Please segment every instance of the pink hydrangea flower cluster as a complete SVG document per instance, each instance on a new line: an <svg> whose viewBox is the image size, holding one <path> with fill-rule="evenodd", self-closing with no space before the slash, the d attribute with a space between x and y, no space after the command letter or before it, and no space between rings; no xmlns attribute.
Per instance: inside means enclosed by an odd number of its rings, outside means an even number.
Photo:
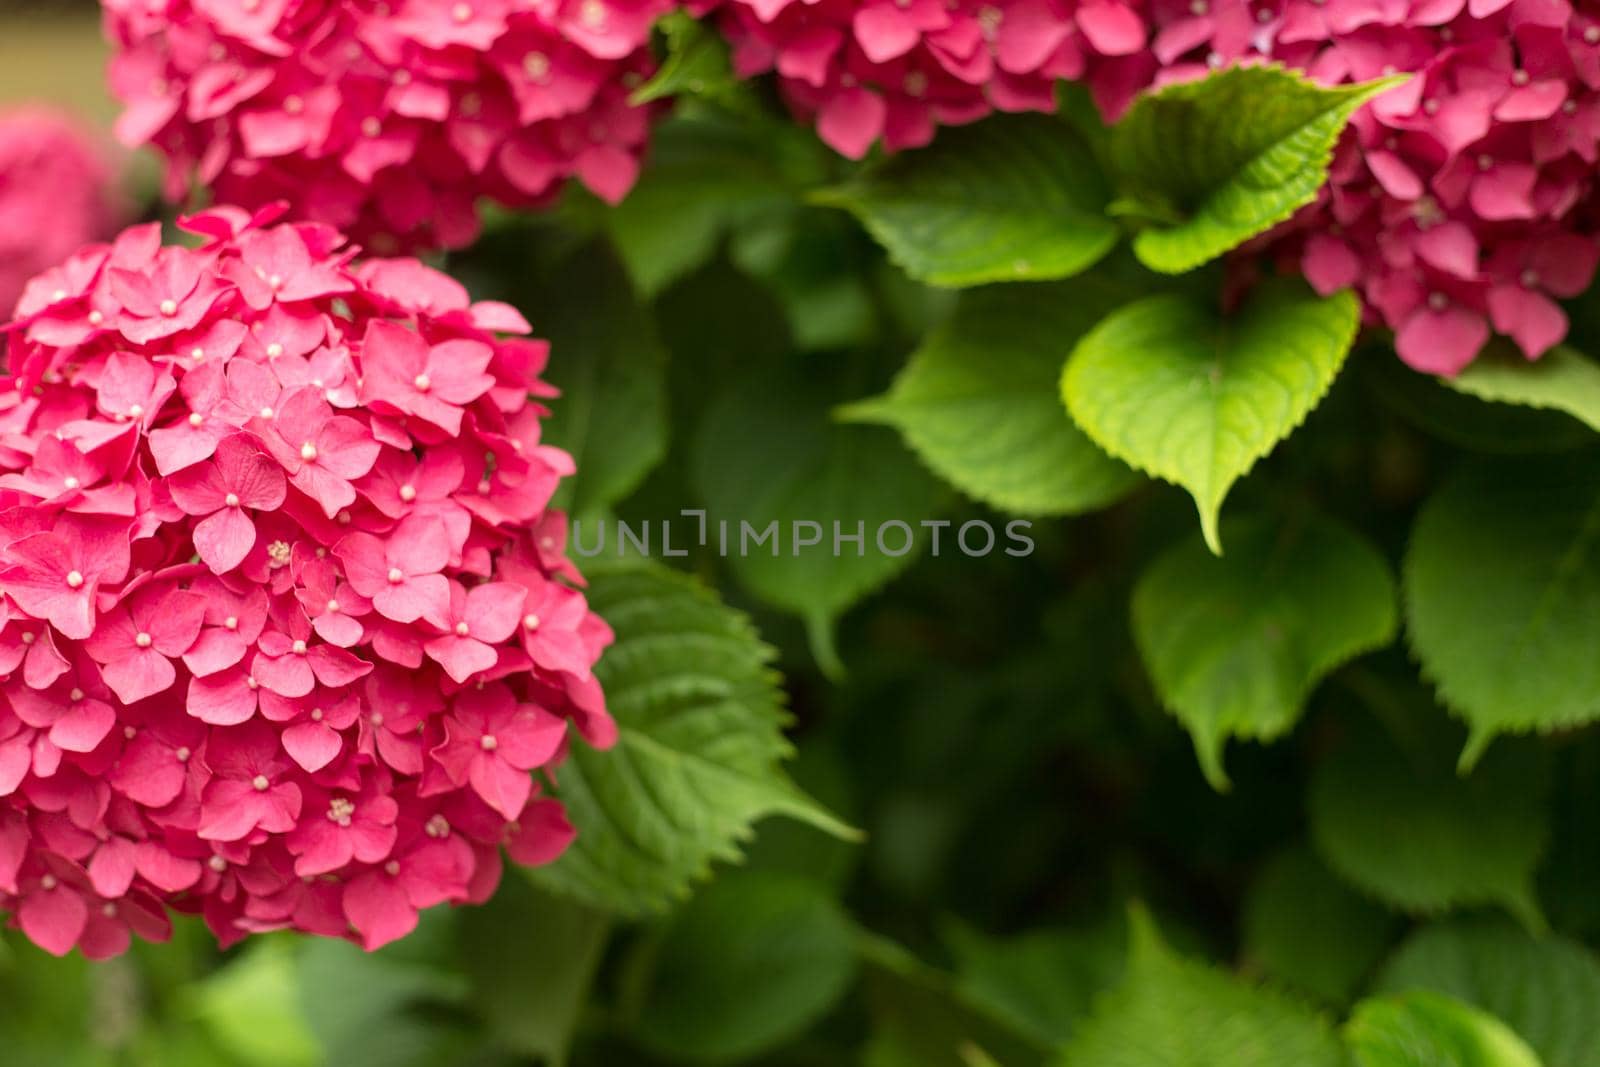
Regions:
<svg viewBox="0 0 1600 1067"><path fill-rule="evenodd" d="M43 107L24 107L0 113L0 320L8 317L29 278L57 263L85 244L108 237L121 209L115 191L111 166L102 150L66 115Z"/></svg>
<svg viewBox="0 0 1600 1067"><path fill-rule="evenodd" d="M540 795L531 774L563 755L569 719L592 744L608 745L616 735L591 667L612 634L588 609L565 551L565 518L546 507L571 458L540 441L545 345L521 338L528 324L508 305L471 301L457 283L411 259L356 261L335 230L222 208L184 221L203 247L162 246L157 226L130 228L108 246L90 246L29 284L12 327L12 363L0 386L0 908L46 951L103 957L168 931L166 906L201 914L225 945L253 931L292 928L379 946L410 931L421 907L484 900L499 879L502 847L519 863L536 864L558 856L574 834L556 799Z"/></svg>
<svg viewBox="0 0 1600 1067"><path fill-rule="evenodd" d="M803 115L814 118L820 136L840 153L858 159L880 140L891 150L928 144L937 126L972 122L994 111L1054 111L1057 80L1086 81L1107 114L1119 114L1154 72L1146 47L1149 31L1141 0L722 0L712 7L733 48L735 67L743 77L776 70L788 100Z"/></svg>
<svg viewBox="0 0 1600 1067"><path fill-rule="evenodd" d="M220 202L256 207L280 199L291 203L297 218L331 224L378 250L465 246L478 231L477 198L485 195L514 208L542 204L572 175L603 198L616 202L633 185L647 136L649 111L626 102L631 87L651 66L646 45L651 24L668 0L104 0L106 30L116 50L110 69L111 88L126 106L116 130L128 145L154 143L168 156L168 194L176 201L197 184L210 188Z"/></svg>
<svg viewBox="0 0 1600 1067"><path fill-rule="evenodd" d="M1231 63L1277 59L1327 84L1368 80L1403 71L1415 76L1359 111L1337 154L1320 202L1293 221L1275 245L1323 293L1353 285L1364 298L1369 317L1394 329L1399 353L1414 368L1436 374L1456 374L1474 359L1493 331L1511 338L1528 358L1536 358L1565 337L1569 323L1557 301L1587 289L1600 257L1593 174L1600 157L1600 12L1577 10L1565 0L1160 0L1154 6L1152 53L1161 66L1158 82L1190 78Z"/></svg>
<svg viewBox="0 0 1600 1067"><path fill-rule="evenodd" d="M1535 359L1564 337L1569 323L1558 302L1588 288L1600 256L1600 225L1592 174L1600 160L1600 11L1576 9L1568 0L719 0L710 10L732 42L737 68L746 75L775 69L793 107L816 121L821 137L843 154L858 158L880 141L891 150L925 144L937 125L974 121L994 109L1053 111L1056 78L1087 83L1107 120L1117 119L1138 91L1238 63L1281 62L1330 85L1407 72L1416 76L1358 112L1338 152L1323 197L1265 243L1324 293L1354 285L1365 299L1369 320L1393 328L1402 358L1429 373L1456 374L1497 331Z"/></svg>

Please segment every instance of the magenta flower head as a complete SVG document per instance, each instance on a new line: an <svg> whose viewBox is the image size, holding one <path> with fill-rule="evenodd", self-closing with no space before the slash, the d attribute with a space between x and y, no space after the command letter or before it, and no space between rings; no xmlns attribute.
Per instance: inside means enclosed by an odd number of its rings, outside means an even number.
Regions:
<svg viewBox="0 0 1600 1067"><path fill-rule="evenodd" d="M1143 3L1133 0L722 0L708 5L733 45L736 69L745 76L776 70L789 103L816 122L819 135L841 154L858 159L880 140L890 150L925 145L938 126L972 122L994 111L1054 111L1057 80L1085 81L1108 112L1119 113L1156 66L1145 48L1149 33Z"/></svg>
<svg viewBox="0 0 1600 1067"><path fill-rule="evenodd" d="M123 206L115 190L113 169L103 148L64 114L36 106L0 112L0 319L8 318L27 280L60 261L85 244L109 237Z"/></svg>
<svg viewBox="0 0 1600 1067"><path fill-rule="evenodd" d="M1532 360L1565 337L1569 321L1558 302L1586 290L1600 259L1600 228L1594 208L1595 166L1600 159L1600 21L1591 10L1560 0L1426 0L1378 4L1363 0L1160 0L1153 5L1153 53L1160 82L1193 78L1226 64L1276 59L1331 85L1411 72L1411 80L1358 112L1336 156L1322 198L1279 231L1273 245L1322 292L1353 286L1364 298L1369 320L1392 328L1401 358L1423 372L1452 375L1471 363L1493 331L1508 337Z"/></svg>
<svg viewBox="0 0 1600 1067"><path fill-rule="evenodd" d="M286 199L295 218L330 224L380 250L465 246L477 233L480 196L517 208L547 202L570 176L613 203L633 185L646 139L650 110L629 105L626 97L651 66L646 46L652 21L671 5L665 0L333 0L104 0L106 30L116 51L109 70L112 89L125 105L116 132L127 145L155 144L168 158L167 192L174 200L203 185L223 202L254 207Z"/></svg>
<svg viewBox="0 0 1600 1067"><path fill-rule="evenodd" d="M424 906L484 899L499 879L502 847L521 862L550 862L574 836L557 800L541 795L533 774L562 758L570 723L600 747L616 737L591 669L612 633L586 606L577 573L563 556L564 518L547 505L571 458L539 440L545 346L516 336L529 328L512 307L470 300L459 284L413 260L353 260L355 252L333 228L220 208L182 221L201 247L162 247L157 226L133 227L109 245L89 245L28 285L9 333L12 357L0 391L0 907L43 949L103 957L168 931L167 908L200 913L224 945L250 932L286 928L355 939L370 949L408 933Z"/></svg>

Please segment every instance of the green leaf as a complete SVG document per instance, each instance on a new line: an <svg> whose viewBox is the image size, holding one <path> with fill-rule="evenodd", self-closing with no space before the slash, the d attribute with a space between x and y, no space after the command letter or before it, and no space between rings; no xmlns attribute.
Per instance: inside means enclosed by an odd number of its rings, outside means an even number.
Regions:
<svg viewBox="0 0 1600 1067"><path fill-rule="evenodd" d="M885 395L842 408L843 417L892 424L929 467L971 497L1008 512L1035 515L1070 515L1098 509L1123 496L1139 479L1126 466L1107 456L1080 431L1059 403L1056 386L1063 354L1121 295L1087 277L1067 285L1018 285L990 287L964 293L953 315L923 342Z"/></svg>
<svg viewBox="0 0 1600 1067"><path fill-rule="evenodd" d="M1190 270L1270 228L1315 199L1325 179L1334 146L1351 115L1364 103L1404 79L1393 79L1323 88L1300 74L1272 66L1234 66L1198 81L1175 84L1142 96L1112 130L1110 155L1125 192L1122 210L1164 223L1142 230L1133 241L1136 255L1150 268L1170 274Z"/></svg>
<svg viewBox="0 0 1600 1067"><path fill-rule="evenodd" d="M1116 246L1120 230L1102 213L1108 192L1093 155L1078 133L1065 123L1046 116L997 116L979 124L943 129L930 147L893 156L843 186L816 194L816 201L852 211L908 275L938 286L961 287L999 281L1063 279L1087 268Z"/></svg>
<svg viewBox="0 0 1600 1067"><path fill-rule="evenodd" d="M1118 920L1078 929L1039 929L1008 938L988 938L966 927L954 927L947 936L955 960L960 988L973 1003L981 1003L1044 1047L1063 1044L1088 1015L1096 997L1119 982L1125 963L1127 936L1126 925Z"/></svg>
<svg viewBox="0 0 1600 1067"><path fill-rule="evenodd" d="M810 179L814 165L787 136L762 136L765 130L718 115L677 116L661 123L652 133L650 164L626 199L603 214L607 230L640 293L651 298L714 257L724 234L768 217L783 215L799 206L799 182Z"/></svg>
<svg viewBox="0 0 1600 1067"><path fill-rule="evenodd" d="M1535 361L1530 361L1509 345L1492 344L1455 378L1440 378L1443 383L1461 392L1489 401L1563 412L1600 431L1600 364L1569 347L1561 346L1552 349Z"/></svg>
<svg viewBox="0 0 1600 1067"><path fill-rule="evenodd" d="M1083 1026L1058 1062L1061 1067L1324 1067L1344 1067L1343 1051L1323 1020L1300 1003L1270 990L1252 987L1207 966L1178 957L1163 944L1149 917L1142 911L1133 912L1129 961L1122 985L1101 1000L1096 1014Z"/></svg>
<svg viewBox="0 0 1600 1067"><path fill-rule="evenodd" d="M1302 422L1327 391L1343 363L1359 323L1358 301L1347 292L1320 299L1300 284L1269 284L1258 289L1234 315L1225 316L1179 295L1151 297L1113 312L1076 345L1062 380L1063 397L1077 424L1107 452L1135 467L1186 488L1195 498L1207 544L1221 554L1217 525L1222 502L1232 484Z"/></svg>
<svg viewBox="0 0 1600 1067"><path fill-rule="evenodd" d="M940 498L940 487L890 432L881 428L841 425L830 418L828 406L806 384L768 372L725 393L701 421L692 467L712 523L729 523L729 565L745 587L764 602L799 614L808 626L814 655L824 670L836 676L842 669L831 638L834 621L850 606L907 568L929 536L919 523L931 517ZM739 543L742 522L757 536L775 523L777 538L763 545ZM949 551L955 531L946 531L942 551ZM803 547L797 532L821 540ZM864 536L860 545L834 537ZM908 538L904 530L885 523L904 523L914 536Z"/></svg>
<svg viewBox="0 0 1600 1067"><path fill-rule="evenodd" d="M499 1043L551 1067L565 1067L572 1038L592 985L611 925L607 916L573 900L539 891L525 879L505 879L487 903L461 912L458 929L461 964L471 984L471 1003L486 1019Z"/></svg>
<svg viewBox="0 0 1600 1067"><path fill-rule="evenodd" d="M666 56L654 75L630 95L629 103L635 107L677 95L719 97L732 92L737 84L726 40L703 23L686 13L676 12L659 19L657 26L666 41Z"/></svg>
<svg viewBox="0 0 1600 1067"><path fill-rule="evenodd" d="M1445 704L1469 724L1470 736L1461 763L1469 768L1497 734L1555 730L1600 719L1600 524L1600 471L1593 455L1477 464L1450 481L1421 509L1403 570L1409 640L1428 677L1435 682Z"/></svg>
<svg viewBox="0 0 1600 1067"><path fill-rule="evenodd" d="M1559 411L1489 401L1406 366L1395 354L1391 344L1372 343L1351 358L1351 366L1358 368L1369 396L1379 404L1392 409L1433 438L1477 452L1499 455L1520 455L1572 450L1594 442L1593 430L1581 422Z"/></svg>
<svg viewBox="0 0 1600 1067"><path fill-rule="evenodd" d="M419 930L380 953L369 953L349 942L323 938L306 939L298 945L294 983L300 1012L325 1052L323 1063L333 1067L425 1067L462 1058L466 1048L478 1043L478 1035L456 1020L468 991L466 981L442 961L448 957L450 912L425 912Z"/></svg>
<svg viewBox="0 0 1600 1067"><path fill-rule="evenodd" d="M1502 746L1465 778L1455 773L1449 754L1448 720L1435 711L1413 717L1407 704L1401 710L1410 729L1421 730L1419 739L1403 748L1363 722L1344 743L1319 764L1309 785L1310 834L1323 861L1348 882L1402 911L1429 915L1457 907L1500 904L1532 928L1543 926L1534 888L1534 875L1548 837L1545 767L1538 750L1529 746Z"/></svg>
<svg viewBox="0 0 1600 1067"><path fill-rule="evenodd" d="M1537 938L1504 921L1478 920L1433 925L1416 932L1386 966L1375 987L1381 991L1435 990L1468 1002L1501 1018L1523 1036L1544 1060L1545 1067L1589 1067L1600 1062L1600 959L1582 945L1556 936Z"/></svg>
<svg viewBox="0 0 1600 1067"><path fill-rule="evenodd" d="M635 1036L647 1047L666 1056L705 1062L726 1062L750 1058L794 1038L833 1008L855 977L856 961L852 925L837 904L823 889L796 877L738 871L707 886L673 916L659 940L653 943L632 991Z"/></svg>
<svg viewBox="0 0 1600 1067"><path fill-rule="evenodd" d="M1313 689L1333 669L1357 655L1391 643L1398 627L1395 584L1384 558L1356 533L1328 519L1295 518L1279 523L1259 518L1228 525L1231 553L1222 559L1211 555L1199 537L1171 549L1152 564L1135 587L1131 620L1139 651L1161 699L1190 732L1201 767L1214 788L1228 788L1222 753L1228 738L1271 740L1292 729Z"/></svg>
<svg viewBox="0 0 1600 1067"><path fill-rule="evenodd" d="M792 751L781 730L786 721L778 677L769 666L774 652L758 638L746 617L726 607L694 580L654 564L589 563L589 605L612 625L618 637L595 669L621 734L613 750L599 752L578 741L558 775L558 792L579 832L577 840L556 863L529 872L537 884L574 897L598 909L631 916L656 911L678 898L718 860L736 861L755 821L770 814L786 814L843 837L855 835L791 784L779 765Z"/></svg>
<svg viewBox="0 0 1600 1067"><path fill-rule="evenodd" d="M1394 917L1335 877L1307 847L1298 846L1280 853L1265 867L1245 898L1242 921L1243 952L1270 976L1331 1004L1346 1004L1383 957L1397 924Z"/></svg>
<svg viewBox="0 0 1600 1067"><path fill-rule="evenodd" d="M1039 1041L1013 1011L1002 1010L989 998L970 988L968 983L932 967L892 941L864 932L857 943L863 960L867 1003L874 1023L873 1037L862 1059L864 1067L970 1067L988 1057L1008 1067L1041 1067L1052 1044Z"/></svg>
<svg viewBox="0 0 1600 1067"><path fill-rule="evenodd" d="M1358 1006L1343 1031L1359 1067L1543 1067L1540 1059L1521 1038L1500 1020L1456 999L1438 993L1419 991L1365 1000Z"/></svg>
<svg viewBox="0 0 1600 1067"><path fill-rule="evenodd" d="M646 310L640 306L614 253L602 244L590 244L543 273L518 302L540 335L552 343L547 379L563 394L551 403L553 414L543 422L543 440L571 452L577 464L577 474L562 481L555 504L580 516L602 512L631 493L666 454L668 434L665 381L665 355Z"/></svg>

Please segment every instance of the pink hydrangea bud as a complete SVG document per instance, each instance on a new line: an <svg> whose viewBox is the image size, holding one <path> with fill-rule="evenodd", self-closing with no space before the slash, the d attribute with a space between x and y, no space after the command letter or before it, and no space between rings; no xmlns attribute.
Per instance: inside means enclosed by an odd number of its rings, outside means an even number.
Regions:
<svg viewBox="0 0 1600 1067"><path fill-rule="evenodd" d="M196 184L209 187L220 201L254 207L279 200L290 202L294 218L327 223L385 252L401 248L460 247L478 233L477 200L485 196L513 208L545 204L571 176L610 202L622 198L637 177L650 111L628 105L627 95L651 66L647 44L651 21L669 6L667 0L389 0L368 4L259 0L104 0L106 29L116 51L109 70L112 89L125 105L116 132L127 145L154 144L168 156L167 193L178 200Z"/></svg>
<svg viewBox="0 0 1600 1067"><path fill-rule="evenodd" d="M326 225L273 223L280 210L216 209L181 222L206 241L199 249L162 245L158 226L133 227L109 245L89 245L29 285L10 330L11 365L0 386L0 910L46 951L103 957L168 931L167 907L201 914L222 943L280 927L355 939L371 950L410 931L421 907L483 899L499 878L501 846L530 863L555 859L574 834L555 799L541 796L532 774L562 758L570 723L597 746L616 737L591 669L612 633L586 606L577 572L563 556L565 518L547 506L572 459L540 441L545 345L517 337L529 327L510 306L470 300L460 285L414 260L364 260Z"/></svg>
<svg viewBox="0 0 1600 1067"><path fill-rule="evenodd" d="M82 245L110 236L122 207L113 183L112 167L102 149L66 115L36 106L0 112L0 319L9 316L30 277L59 262Z"/></svg>

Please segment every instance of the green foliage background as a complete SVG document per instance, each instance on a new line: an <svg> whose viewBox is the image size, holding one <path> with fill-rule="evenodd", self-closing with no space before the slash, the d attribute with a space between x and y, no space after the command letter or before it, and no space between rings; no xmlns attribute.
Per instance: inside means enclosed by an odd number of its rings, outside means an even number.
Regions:
<svg viewBox="0 0 1600 1067"><path fill-rule="evenodd" d="M494 218L484 241L447 264L480 296L514 300L555 347L549 377L565 391L546 432L580 463L565 501L578 520L662 521L704 507L712 520L948 523L941 553L821 555L590 561L594 603L620 635L601 668L624 738L609 754L578 748L555 782L582 834L557 865L508 875L487 907L429 913L416 936L369 956L350 945L268 934L223 954L194 922L116 961L52 960L10 933L0 943L0 1062L9 1067L104 1065L287 1067L724 1064L895 1067L1596 1067L1600 1062L1599 736L1583 727L1600 715L1600 369L1582 353L1600 324L1589 303L1575 304L1572 344L1533 367L1492 354L1453 384L1407 371L1377 335L1356 340L1356 302L1271 278L1240 301L1221 255L1314 198L1340 127L1378 85L1328 92L1265 68L1159 94L1113 131L1065 118L1006 118L943 134L931 149L856 168L832 157L758 88L729 83L725 59L687 22L664 29L669 65L643 95L678 97L638 191L615 210L573 193L548 218ZM1033 554L968 556L952 543L961 523L1032 520ZM78 55L51 22L38 47Z"/></svg>

